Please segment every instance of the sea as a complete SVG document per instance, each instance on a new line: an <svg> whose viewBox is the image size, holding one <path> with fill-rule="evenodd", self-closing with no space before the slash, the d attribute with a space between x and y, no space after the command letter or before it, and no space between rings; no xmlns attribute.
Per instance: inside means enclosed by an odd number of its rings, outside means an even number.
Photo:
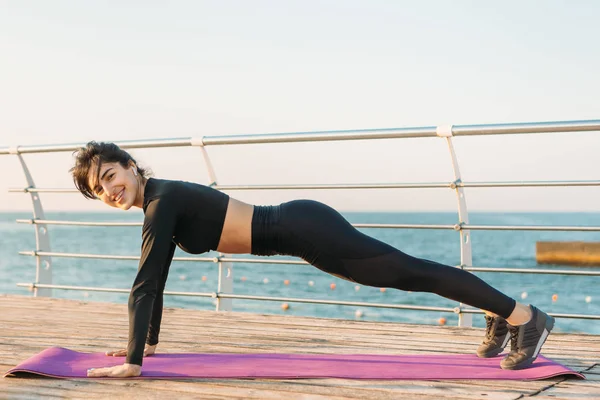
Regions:
<svg viewBox="0 0 600 400"><path fill-rule="evenodd" d="M233 264L233 290L235 294L380 303L456 307L458 303L433 294L388 290L359 285L329 275L309 265L263 264L238 262ZM547 312L600 315L600 276L572 276L545 274L476 272L480 278L519 301L536 305ZM600 232L498 231L478 231L471 231L473 266L530 269L557 269L599 271L598 267L577 267L561 265L540 265L536 264L535 247L537 241L600 241ZM444 319L447 325L458 325L458 316L453 313L287 302L288 308L284 310L283 301L265 301L233 299L233 311L243 312L411 323L437 325ZM16 223L15 219L32 218L31 212L0 212L0 293L32 296L30 290L16 284L34 282L36 274L36 257L19 255L19 251L36 250L34 225ZM51 251L58 252L139 256L141 242L140 227L93 227L48 225ZM82 259L54 257L52 261L53 283L61 285L129 289L137 271L137 261ZM437 229L360 229L365 233L390 244L408 254L454 266L460 264L460 240L457 231ZM600 213L501 213L469 212L470 223L478 225L529 225L600 226ZM195 292L215 292L218 284L218 266L211 262L173 262L166 287L168 291ZM342 212L344 216L352 223L441 224L455 224L458 219L456 212ZM113 222L117 221L142 222L142 212L119 212L46 212L46 219L59 220ZM90 302L127 303L128 294L61 290L54 289L53 297ZM558 318L555 330L561 332L600 334L600 320ZM215 299L183 296L165 296L165 306L207 310L215 310ZM484 318L479 315L473 315L473 326L484 327ZM174 256L189 256L178 248ZM215 252L201 256L216 256Z"/></svg>

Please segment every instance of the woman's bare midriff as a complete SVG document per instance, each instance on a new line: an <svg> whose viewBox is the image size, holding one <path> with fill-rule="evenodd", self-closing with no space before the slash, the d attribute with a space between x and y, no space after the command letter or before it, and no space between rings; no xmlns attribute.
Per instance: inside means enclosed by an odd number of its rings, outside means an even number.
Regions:
<svg viewBox="0 0 600 400"><path fill-rule="evenodd" d="M254 206L240 201L230 197L223 227L217 251L230 254L247 254L251 252L251 228Z"/></svg>

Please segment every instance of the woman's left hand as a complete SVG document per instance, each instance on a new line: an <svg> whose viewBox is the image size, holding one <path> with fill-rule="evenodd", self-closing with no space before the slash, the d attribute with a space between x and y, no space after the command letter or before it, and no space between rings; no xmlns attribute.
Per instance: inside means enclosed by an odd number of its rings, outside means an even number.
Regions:
<svg viewBox="0 0 600 400"><path fill-rule="evenodd" d="M94 368L88 369L87 373L87 377L111 377L115 378L136 377L141 375L141 366L136 364L130 364L126 363L121 365L111 367L101 368Z"/></svg>

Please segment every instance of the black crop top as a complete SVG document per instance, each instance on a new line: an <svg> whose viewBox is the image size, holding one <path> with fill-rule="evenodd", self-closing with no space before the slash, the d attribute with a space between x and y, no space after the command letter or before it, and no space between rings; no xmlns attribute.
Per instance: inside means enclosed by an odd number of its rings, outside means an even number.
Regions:
<svg viewBox="0 0 600 400"><path fill-rule="evenodd" d="M143 209L145 216L143 225L141 255L138 271L129 298L129 338L126 363L142 365L143 352L146 343L153 345L157 344L163 308L163 292L176 245L188 253L197 254L216 249L220 239L230 196L210 187L194 183L149 178L146 183L144 195Z"/></svg>

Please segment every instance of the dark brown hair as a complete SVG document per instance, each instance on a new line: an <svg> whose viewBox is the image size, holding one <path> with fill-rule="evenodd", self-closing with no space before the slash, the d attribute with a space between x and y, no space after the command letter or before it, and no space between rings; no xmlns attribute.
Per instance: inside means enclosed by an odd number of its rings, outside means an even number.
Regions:
<svg viewBox="0 0 600 400"><path fill-rule="evenodd" d="M85 147L80 148L73 153L75 160L75 166L68 170L72 175L75 186L87 199L97 199L93 187L90 187L88 181L89 172L94 165L96 168L96 175L95 183L99 181L99 176L100 169L103 163L113 163L118 162L123 168L127 168L130 162L134 163L139 174L142 179L146 179L149 174L148 170L138 166L135 160L129 153L113 143L89 141Z"/></svg>

